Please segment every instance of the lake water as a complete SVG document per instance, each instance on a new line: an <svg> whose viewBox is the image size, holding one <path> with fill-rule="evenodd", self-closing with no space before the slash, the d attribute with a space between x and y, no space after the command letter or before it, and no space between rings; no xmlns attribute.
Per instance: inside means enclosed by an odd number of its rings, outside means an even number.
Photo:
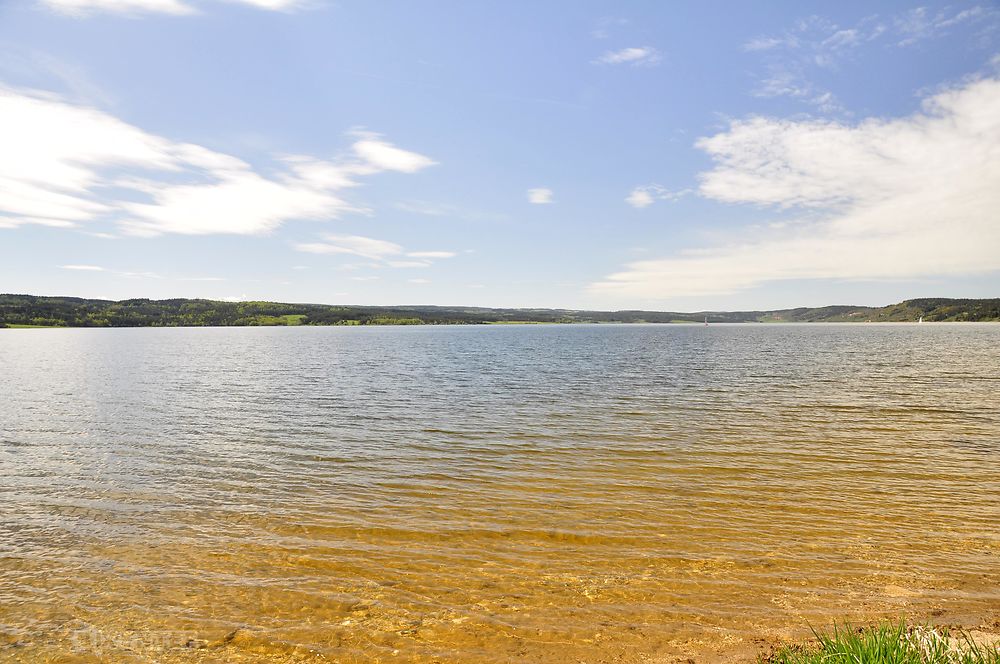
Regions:
<svg viewBox="0 0 1000 664"><path fill-rule="evenodd" d="M559 326L41 330L0 330L0 660L26 661L665 662L734 657L769 638L801 634L835 620L907 615L923 620L969 624L1000 618L1000 324L853 325Z"/></svg>

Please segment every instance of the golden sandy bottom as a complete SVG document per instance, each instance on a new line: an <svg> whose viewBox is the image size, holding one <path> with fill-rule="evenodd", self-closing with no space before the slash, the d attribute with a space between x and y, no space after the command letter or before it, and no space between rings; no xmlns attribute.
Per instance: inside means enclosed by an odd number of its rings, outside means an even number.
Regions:
<svg viewBox="0 0 1000 664"><path fill-rule="evenodd" d="M789 519L726 530L728 540L698 526L699 537L683 536L684 526L650 528L656 513L646 513L645 529L636 520L616 536L571 534L566 528L569 517L554 505L534 528L449 528L413 527L418 514L402 507L379 517L380 528L334 525L330 515L317 512L309 524L301 518L189 512L182 527L175 519L158 524L143 542L95 542L46 557L5 557L0 562L4 593L0 623L8 626L0 643L0 659L29 662L300 662L710 662L751 661L780 643L808 638L809 627L903 616L916 621L989 629L1000 625L1000 541L945 531L917 542L859 518L851 535L826 536ZM543 523L546 515L564 527Z"/></svg>
<svg viewBox="0 0 1000 664"><path fill-rule="evenodd" d="M579 328L330 332L177 331L34 336L3 354L8 397L0 405L0 659L28 662L556 662L738 661L836 622L898 617L993 630L1000 617L1000 352L1000 327L859 329L855 328Z"/></svg>

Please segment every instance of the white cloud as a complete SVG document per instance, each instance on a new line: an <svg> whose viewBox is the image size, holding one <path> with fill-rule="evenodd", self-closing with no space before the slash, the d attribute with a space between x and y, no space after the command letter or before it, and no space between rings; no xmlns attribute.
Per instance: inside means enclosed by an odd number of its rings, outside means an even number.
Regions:
<svg viewBox="0 0 1000 664"><path fill-rule="evenodd" d="M773 37L757 37L744 45L744 50L749 51L764 51L773 49L783 45L786 42L782 39Z"/></svg>
<svg viewBox="0 0 1000 664"><path fill-rule="evenodd" d="M553 202L553 190L546 188L532 188L527 191L527 196L530 203L535 204L549 204Z"/></svg>
<svg viewBox="0 0 1000 664"><path fill-rule="evenodd" d="M801 221L731 238L729 243L689 250L670 258L637 262L591 286L592 293L651 300L680 296L732 293L772 281L796 279L836 279L873 280L984 273L1000 269L1000 100L1000 79L977 80L925 100L922 112L896 120L871 119L852 125L833 122L796 121L756 118L735 122L724 132L697 142L715 161L715 167L702 176L700 192L704 197L729 203L811 210Z"/></svg>
<svg viewBox="0 0 1000 664"><path fill-rule="evenodd" d="M70 15L84 15L92 13L115 13L132 15L143 13L160 13L174 15L186 15L198 13L193 7L178 0L41 0L42 4L58 12Z"/></svg>
<svg viewBox="0 0 1000 664"><path fill-rule="evenodd" d="M822 45L827 48L835 50L842 48L846 48L854 46L860 43L862 38L859 29L841 29L836 31L830 36L823 40Z"/></svg>
<svg viewBox="0 0 1000 664"><path fill-rule="evenodd" d="M762 77L752 95L758 97L766 98L779 97L789 97L811 105L822 113L842 113L846 110L840 103L832 92L821 88L811 81L808 72L811 66L816 66L819 62L830 63L834 59L830 56L818 54L816 55L803 57L801 61L787 60L777 60L768 64L766 68L767 74ZM827 64L819 66L831 66Z"/></svg>
<svg viewBox="0 0 1000 664"><path fill-rule="evenodd" d="M428 279L424 279L416 278L414 279L409 279L408 281L409 283L418 284L427 284L432 282Z"/></svg>
<svg viewBox="0 0 1000 664"><path fill-rule="evenodd" d="M84 16L97 13L112 13L132 16L142 14L192 15L200 13L196 7L180 0L38 0L41 4L60 13L72 16ZM301 0L227 0L231 2L247 5L263 10L280 11L289 11L301 5Z"/></svg>
<svg viewBox="0 0 1000 664"><path fill-rule="evenodd" d="M303 243L295 245L299 251L322 254L350 254L372 259L381 259L389 256L401 254L404 250L400 245L387 241L359 236L337 235L325 235L325 242L319 243Z"/></svg>
<svg viewBox="0 0 1000 664"><path fill-rule="evenodd" d="M72 264L57 266L61 269L77 271L100 272L110 274L120 278L135 279L163 279L165 276L149 271L133 271L111 270L100 266L83 264ZM227 279L222 277L176 277L176 281L193 282L218 282L227 281Z"/></svg>
<svg viewBox="0 0 1000 664"><path fill-rule="evenodd" d="M409 252L405 255L415 258L450 258L456 256L456 252L446 251L418 251L414 252Z"/></svg>
<svg viewBox="0 0 1000 664"><path fill-rule="evenodd" d="M401 245L388 241L359 236L337 235L328 234L324 236L322 242L302 243L294 245L297 250L309 253L354 255L373 260L378 262L365 266L375 268L383 267L400 268L424 268L433 265L432 259L454 257L457 253L448 251L427 251L405 252ZM421 260L406 260L416 258Z"/></svg>
<svg viewBox="0 0 1000 664"><path fill-rule="evenodd" d="M151 134L96 109L74 105L48 94L23 92L0 87L0 182L0 224L7 227L29 224L70 227L96 221L115 222L122 232L135 235L182 234L266 234L290 220L329 219L357 209L339 197L338 191L357 185L357 178L389 170L413 172L433 163L429 158L400 149L371 133L358 138L353 147L356 157L332 162L308 156L287 156L278 160L274 174L264 174L237 157Z"/></svg>
<svg viewBox="0 0 1000 664"><path fill-rule="evenodd" d="M383 141L379 135L367 132L359 133L359 139L353 146L354 152L365 162L380 170L397 171L407 173L412 173L437 163L428 157L401 149Z"/></svg>
<svg viewBox="0 0 1000 664"><path fill-rule="evenodd" d="M625 202L635 208L640 209L650 206L655 201L652 195L645 187L637 187L626 197Z"/></svg>
<svg viewBox="0 0 1000 664"><path fill-rule="evenodd" d="M838 69L843 63L857 58L861 48L877 43L885 47L906 47L923 40L942 37L958 26L980 30L970 41L992 41L983 37L1000 28L1000 10L991 7L975 6L960 10L944 9L934 13L923 7L888 16L870 15L849 26L843 26L821 16L811 16L798 20L781 34L756 37L743 45L744 50L761 54L764 68L753 94L760 97L790 97L811 105L823 113L847 113L832 92L819 86L815 81L821 78L829 78L829 71Z"/></svg>
<svg viewBox="0 0 1000 664"><path fill-rule="evenodd" d="M756 52L780 51L787 52L798 51L805 57L820 65L831 64L833 56L840 54L878 37L886 31L886 23L876 15L867 16L851 27L844 27L821 16L813 15L803 19L796 20L792 26L779 35L759 36L742 45L745 51Z"/></svg>
<svg viewBox="0 0 1000 664"><path fill-rule="evenodd" d="M304 0L228 0L226 1L246 4L261 9L275 11L288 11L307 4Z"/></svg>
<svg viewBox="0 0 1000 664"><path fill-rule="evenodd" d="M1000 12L995 9L977 6L951 13L946 9L933 14L925 7L918 7L895 17L893 21L895 29L895 33L898 37L897 46L906 47L923 40L937 37L945 33L951 28L960 24L977 22L985 20L996 21L1000 16Z"/></svg>
<svg viewBox="0 0 1000 664"><path fill-rule="evenodd" d="M821 111L825 113L833 113L843 111L844 109L831 92L828 91L817 94L808 101L817 107Z"/></svg>
<svg viewBox="0 0 1000 664"><path fill-rule="evenodd" d="M440 203L418 200L395 202L394 207L405 212L434 217L450 217L479 222L503 221L508 218L506 214L485 211L444 203Z"/></svg>
<svg viewBox="0 0 1000 664"><path fill-rule="evenodd" d="M651 184L635 187L625 199L625 202L638 209L642 209L651 205L658 200L671 201L675 201L691 193L691 189L686 189L678 191L671 191L657 184Z"/></svg>
<svg viewBox="0 0 1000 664"><path fill-rule="evenodd" d="M613 65L622 64L628 64L634 66L645 66L654 65L660 62L662 58L658 50L649 46L631 47L625 48L615 51L609 51L605 53L596 60L596 63Z"/></svg>

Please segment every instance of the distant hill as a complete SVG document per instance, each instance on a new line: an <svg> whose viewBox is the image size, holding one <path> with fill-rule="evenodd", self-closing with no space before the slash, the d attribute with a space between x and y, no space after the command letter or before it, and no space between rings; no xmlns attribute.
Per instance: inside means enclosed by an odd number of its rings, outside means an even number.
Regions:
<svg viewBox="0 0 1000 664"><path fill-rule="evenodd" d="M834 306L766 311L722 312L593 311L554 309L507 309L436 306L396 306L388 307L277 303L273 302L229 302L195 299L174 299L162 300L134 299L118 301L24 295L0 295L0 327L132 327L211 326L443 324L557 323L701 323L707 319L710 323L763 322L864 322L917 321L922 316L925 321L1000 321L1000 299L955 299L933 298L915 299L884 307Z"/></svg>

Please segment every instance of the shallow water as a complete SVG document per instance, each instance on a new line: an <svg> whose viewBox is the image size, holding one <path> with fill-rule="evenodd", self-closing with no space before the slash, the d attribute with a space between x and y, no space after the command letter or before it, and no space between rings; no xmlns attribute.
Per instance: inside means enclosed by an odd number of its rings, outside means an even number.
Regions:
<svg viewBox="0 0 1000 664"><path fill-rule="evenodd" d="M941 622L1000 617L1000 324L853 325L539 326L61 330L3 330L0 346L0 659L24 661L336 661L341 662L646 661L735 649L762 635L785 634L838 620L905 614Z"/></svg>

